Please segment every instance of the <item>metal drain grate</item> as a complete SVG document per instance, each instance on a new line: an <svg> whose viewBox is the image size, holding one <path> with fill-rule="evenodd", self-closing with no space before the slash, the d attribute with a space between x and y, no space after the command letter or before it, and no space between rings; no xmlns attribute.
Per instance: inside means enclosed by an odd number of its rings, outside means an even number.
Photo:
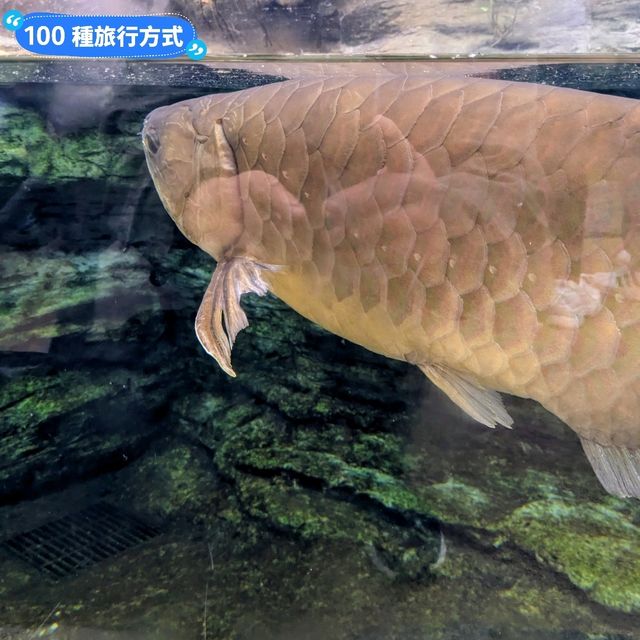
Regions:
<svg viewBox="0 0 640 640"><path fill-rule="evenodd" d="M160 530L111 505L104 503L98 503L87 508L8 539L1 545L12 553L41 571L55 578L65 577L100 561L114 556L159 534Z"/></svg>

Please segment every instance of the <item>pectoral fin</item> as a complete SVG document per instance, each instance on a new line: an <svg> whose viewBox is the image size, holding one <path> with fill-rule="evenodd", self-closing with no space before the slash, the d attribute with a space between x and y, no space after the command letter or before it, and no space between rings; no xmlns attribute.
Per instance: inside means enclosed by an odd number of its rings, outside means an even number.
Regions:
<svg viewBox="0 0 640 640"><path fill-rule="evenodd" d="M631 497L640 498L640 450L617 446L604 446L585 438L581 438L583 449L597 477L606 491L618 497Z"/></svg>
<svg viewBox="0 0 640 640"><path fill-rule="evenodd" d="M444 392L449 398L472 418L489 427L494 428L498 423L510 429L514 421L504 407L500 396L498 392L483 388L476 383L464 377L459 373L441 365L423 364L418 366L430 380L434 384Z"/></svg>
<svg viewBox="0 0 640 640"><path fill-rule="evenodd" d="M241 296L245 293L252 292L261 296L267 293L268 287L260 275L263 270L273 271L276 267L257 263L245 258L234 258L218 263L198 311L195 324L197 338L207 353L213 357L224 371L232 377L236 375L231 365L231 353L236 337L241 330L248 326L248 320L240 304Z"/></svg>

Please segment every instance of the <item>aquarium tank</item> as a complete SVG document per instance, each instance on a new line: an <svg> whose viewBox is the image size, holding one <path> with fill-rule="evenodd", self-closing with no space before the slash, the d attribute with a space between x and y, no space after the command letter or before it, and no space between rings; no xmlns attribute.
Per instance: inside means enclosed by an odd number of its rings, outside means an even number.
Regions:
<svg viewBox="0 0 640 640"><path fill-rule="evenodd" d="M633 0L420 0L2 0L0 35L0 640L640 640L640 6Z"/></svg>

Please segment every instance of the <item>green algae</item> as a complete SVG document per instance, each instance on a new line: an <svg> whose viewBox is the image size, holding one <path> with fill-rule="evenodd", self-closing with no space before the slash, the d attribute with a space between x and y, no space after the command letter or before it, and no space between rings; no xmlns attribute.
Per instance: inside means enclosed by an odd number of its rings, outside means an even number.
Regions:
<svg viewBox="0 0 640 640"><path fill-rule="evenodd" d="M433 515L450 524L482 528L486 528L488 524L485 520L485 515L491 504L491 497L481 489L450 477L446 482L432 484L418 491L422 502L429 505Z"/></svg>
<svg viewBox="0 0 640 640"><path fill-rule="evenodd" d="M544 500L527 504L513 512L502 524L501 528L510 541L533 553L541 561L566 575L572 583L589 594L596 601L609 607L627 612L640 613L640 529L618 512L602 505L590 503L572 504L556 500Z"/></svg>
<svg viewBox="0 0 640 640"><path fill-rule="evenodd" d="M364 497L384 508L408 515L418 509L418 499L397 479L378 470L351 465L334 454L322 452L301 451L294 448L271 448L240 452L236 459L237 464L265 472L292 473L299 477L321 481L326 490L344 490L356 496Z"/></svg>
<svg viewBox="0 0 640 640"><path fill-rule="evenodd" d="M30 376L23 377L19 380L11 380L0 387L0 414L2 430L6 431L14 429L29 432L33 426L56 417L72 412L85 405L98 399L115 397L127 383L127 372L122 372L118 375L111 372L102 376L96 375L90 379L78 372L70 371L45 378ZM38 446L34 441L33 446Z"/></svg>
<svg viewBox="0 0 640 640"><path fill-rule="evenodd" d="M80 576L67 583L63 619L69 623L87 620L101 625L125 624L129 628L140 625L156 638L171 629L174 639L192 637L202 629L205 593L209 595L206 618L209 637L228 639L236 638L329 637L341 640L358 637L448 640L494 637L540 640L589 640L591 634L613 640L612 632L624 630L624 620L603 620L575 590L556 581L555 576L505 548L489 554L452 537L447 539L448 553L434 580L411 570L411 560L421 552L418 547L404 546L404 566L392 564L392 543L399 535L389 527L384 538L378 514L359 511L353 504L310 492L285 479L240 475L236 486L217 483L199 447L180 441L168 441L120 474L112 487L113 497L129 507L182 520L187 513L206 515L206 534L189 524L172 528L170 536L123 559L103 563L98 574ZM204 491L209 502L197 504ZM233 493L242 500L234 506Z"/></svg>
<svg viewBox="0 0 640 640"><path fill-rule="evenodd" d="M438 518L447 523L469 527L485 532L485 540L496 545L511 544L530 554L542 565L548 566L566 576L569 581L589 595L593 600L610 608L631 613L640 613L640 528L633 523L633 516L601 504L580 501L566 495L562 500L549 491L550 499L526 501L503 519L496 519L490 492L449 478L447 482L429 486L419 492Z"/></svg>
<svg viewBox="0 0 640 640"><path fill-rule="evenodd" d="M218 479L209 457L201 450L182 442L162 442L155 445L152 450L137 463L123 473L122 483L124 492L130 505L134 505L137 512L145 514L158 521L186 516L194 516L206 517L211 506L212 495L218 490ZM153 491L131 492L131 487L153 487Z"/></svg>
<svg viewBox="0 0 640 640"><path fill-rule="evenodd" d="M426 571L437 557L439 537L428 526L419 529L406 525L405 519L417 517L412 512L416 499L397 478L376 466L382 452L389 452L389 470L399 463L401 450L398 438L393 434L364 434L360 437L349 437L343 426L327 423L291 429L278 413L265 404L257 412L254 403L241 402L241 397L207 394L199 401L192 395L183 398L175 407L180 425L210 448L213 461L219 473L230 482L235 499L224 506L224 518L237 525L248 516L278 531L285 531L304 540L353 540L384 558L381 562L393 573L405 576L416 576ZM388 517L380 517L382 511L387 511Z"/></svg>
<svg viewBox="0 0 640 640"><path fill-rule="evenodd" d="M165 373L160 369L152 375L116 368L62 371L55 371L43 366L33 366L19 378L0 377L0 480L5 496L29 496L50 486L94 475L96 468L120 466L136 455L156 430L163 429L161 420L150 421L149 417L163 401L163 391L157 387L157 376Z"/></svg>
<svg viewBox="0 0 640 640"><path fill-rule="evenodd" d="M95 130L61 138L47 131L46 124L40 115L30 109L1 106L0 111L0 134L4 143L0 146L0 179L5 181L33 177L45 177L51 181L62 182L87 178L100 179L112 182L134 177L138 171L136 159L141 149L141 144L137 137L132 135L116 137Z"/></svg>

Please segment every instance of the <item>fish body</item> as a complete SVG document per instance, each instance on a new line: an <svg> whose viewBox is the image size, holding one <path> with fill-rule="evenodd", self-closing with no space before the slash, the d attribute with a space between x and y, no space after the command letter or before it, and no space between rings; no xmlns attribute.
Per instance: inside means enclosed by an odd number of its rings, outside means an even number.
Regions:
<svg viewBox="0 0 640 640"><path fill-rule="evenodd" d="M297 80L187 101L153 111L145 122L144 138L149 168L165 206L185 235L219 262L195 325L201 342L229 373L232 342L247 320L237 302L244 291L270 291L306 317L334 333L378 353L415 364L469 415L490 426L512 424L497 392L535 399L576 431L601 482L612 494L640 496L640 102L629 99L540 85L471 78L376 75Z"/></svg>

